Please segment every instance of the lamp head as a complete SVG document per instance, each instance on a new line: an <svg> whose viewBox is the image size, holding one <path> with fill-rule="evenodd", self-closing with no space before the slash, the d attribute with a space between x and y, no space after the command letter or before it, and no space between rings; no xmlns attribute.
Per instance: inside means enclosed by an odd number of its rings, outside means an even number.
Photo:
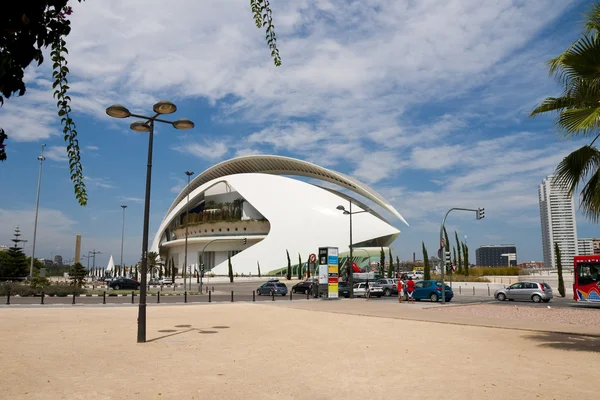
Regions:
<svg viewBox="0 0 600 400"><path fill-rule="evenodd" d="M336 208L336 209L341 211L345 211L345 207L342 205L338 205Z"/></svg>
<svg viewBox="0 0 600 400"><path fill-rule="evenodd" d="M174 113L177 109L176 105L169 101L165 100L162 100L158 102L153 106L153 111L158 114L169 114Z"/></svg>
<svg viewBox="0 0 600 400"><path fill-rule="evenodd" d="M106 109L106 113L110 116L116 118L126 118L130 116L131 116L131 114L129 110L125 107L119 104L115 104L110 106Z"/></svg>
<svg viewBox="0 0 600 400"><path fill-rule="evenodd" d="M181 118L172 123L175 129L186 130L194 128L195 124L190 120L185 118Z"/></svg>
<svg viewBox="0 0 600 400"><path fill-rule="evenodd" d="M146 123L143 121L135 121L130 125L130 129L131 129L137 132L150 132L150 128L147 123Z"/></svg>

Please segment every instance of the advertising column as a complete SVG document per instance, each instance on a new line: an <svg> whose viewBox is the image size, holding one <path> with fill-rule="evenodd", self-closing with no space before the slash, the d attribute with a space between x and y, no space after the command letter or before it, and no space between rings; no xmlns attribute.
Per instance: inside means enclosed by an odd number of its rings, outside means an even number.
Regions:
<svg viewBox="0 0 600 400"><path fill-rule="evenodd" d="M338 280L339 276L338 265L338 247L321 247L319 250L319 255L318 259L319 265L319 287L324 287L321 285L327 285L327 298L338 298Z"/></svg>
<svg viewBox="0 0 600 400"><path fill-rule="evenodd" d="M338 247L329 247L328 250L328 298L338 298L338 271Z"/></svg>

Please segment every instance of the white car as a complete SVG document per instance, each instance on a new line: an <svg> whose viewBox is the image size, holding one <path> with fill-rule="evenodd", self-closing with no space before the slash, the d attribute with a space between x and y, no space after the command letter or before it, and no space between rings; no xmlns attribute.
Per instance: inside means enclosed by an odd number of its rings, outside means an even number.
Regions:
<svg viewBox="0 0 600 400"><path fill-rule="evenodd" d="M367 283L356 283L353 288L353 292L355 296L359 296L366 297L367 293ZM370 297L377 297L379 298L383 296L383 288L379 285L373 283L369 283L369 287Z"/></svg>

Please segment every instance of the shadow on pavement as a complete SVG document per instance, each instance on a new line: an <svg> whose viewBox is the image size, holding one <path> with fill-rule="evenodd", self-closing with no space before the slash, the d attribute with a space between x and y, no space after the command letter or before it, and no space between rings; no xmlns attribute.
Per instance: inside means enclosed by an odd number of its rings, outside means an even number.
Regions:
<svg viewBox="0 0 600 400"><path fill-rule="evenodd" d="M572 334L552 333L548 332L546 333L538 333L524 337L527 339L538 342L540 347L549 348L572 351L600 352L600 337L571 335Z"/></svg>
<svg viewBox="0 0 600 400"><path fill-rule="evenodd" d="M157 332L175 332L173 333L169 333L169 334L150 339L149 339L145 342L152 342L167 338L185 333L186 333L199 329L193 328L192 328L180 331L170 330L160 330Z"/></svg>

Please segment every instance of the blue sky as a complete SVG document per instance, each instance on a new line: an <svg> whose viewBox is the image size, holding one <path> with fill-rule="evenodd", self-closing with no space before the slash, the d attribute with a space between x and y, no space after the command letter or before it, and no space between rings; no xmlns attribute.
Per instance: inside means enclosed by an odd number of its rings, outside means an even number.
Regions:
<svg viewBox="0 0 600 400"><path fill-rule="evenodd" d="M82 251L101 250L95 261L104 266L112 253L118 263L121 235L121 204L126 204L125 263L133 263L140 258L147 143L147 135L129 131L130 120L115 120L105 116L105 107L117 102L146 115L157 100L167 98L179 105L175 118L188 117L197 124L190 132L159 125L155 136L151 218L152 233L184 183L186 169L199 173L217 162L245 154L280 154L304 159L352 176L368 184L388 198L410 224L409 228L389 217L402 232L392 248L403 260L419 254L422 239L434 255L440 222L449 207L486 207L486 219L477 222L473 215L453 214L447 228L467 237L472 256L480 244L516 243L519 261L542 260L537 187L562 158L583 142L560 139L550 117L528 118L528 112L545 96L559 93L559 86L548 77L545 62L563 50L581 33L581 14L590 2L562 0L503 0L490 3L472 0L368 1L305 0L271 1L283 66L274 68L264 41L264 33L254 26L247 0L223 0L218 2L134 0L122 1L73 3L72 32L68 39L71 91L89 197L88 207L78 207L69 178L60 125L52 98L50 62L27 70L28 91L23 98L10 98L0 110L0 125L9 133L8 160L0 166L0 179L3 189L0 204L0 244L9 244L15 225L19 225L31 253L40 144L48 145L43 174L36 256L73 258L75 233L83 234ZM598 227L577 214L578 237L598 236Z"/></svg>

